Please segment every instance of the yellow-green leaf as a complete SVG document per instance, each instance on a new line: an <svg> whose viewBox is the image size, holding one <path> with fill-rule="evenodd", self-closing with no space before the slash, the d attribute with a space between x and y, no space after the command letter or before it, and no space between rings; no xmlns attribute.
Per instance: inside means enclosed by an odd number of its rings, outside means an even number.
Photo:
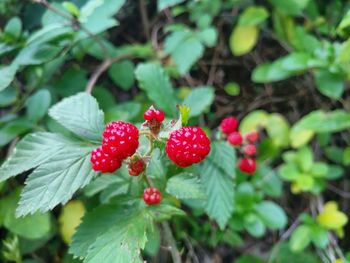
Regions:
<svg viewBox="0 0 350 263"><path fill-rule="evenodd" d="M232 52L235 56L240 56L245 54L249 52L253 49L257 42L259 34L259 30L257 26L236 26L232 32L229 41L230 48Z"/></svg>
<svg viewBox="0 0 350 263"><path fill-rule="evenodd" d="M71 243L71 239L76 230L77 226L81 223L81 219L85 213L85 209L84 205L81 201L77 200L73 200L66 204L63 208L59 217L60 231L63 240L66 244L70 244Z"/></svg>
<svg viewBox="0 0 350 263"><path fill-rule="evenodd" d="M265 127L268 121L269 116L266 112L262 110L257 110L259 111L254 111L245 116L241 122L239 129L242 134L245 134L249 132L254 131L258 129L258 127Z"/></svg>
<svg viewBox="0 0 350 263"><path fill-rule="evenodd" d="M336 202L332 201L329 201L331 202L327 202L324 206L324 210L317 216L317 222L322 226L328 229L333 230L338 230L342 228L348 221L347 215L338 210L338 206Z"/></svg>
<svg viewBox="0 0 350 263"><path fill-rule="evenodd" d="M292 129L290 133L290 143L293 148L299 148L303 146L309 142L312 138L314 136L314 132L311 130L305 130L297 131L293 129Z"/></svg>

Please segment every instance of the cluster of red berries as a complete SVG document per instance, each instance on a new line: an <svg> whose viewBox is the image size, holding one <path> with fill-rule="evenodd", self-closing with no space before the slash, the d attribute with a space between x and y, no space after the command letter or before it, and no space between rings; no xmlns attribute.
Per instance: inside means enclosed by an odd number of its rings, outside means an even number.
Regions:
<svg viewBox="0 0 350 263"><path fill-rule="evenodd" d="M123 160L133 155L136 151L139 145L138 138L139 140L139 132L136 126L130 123L120 121L116 121L108 124L106 126L102 136L103 136L102 145L96 149L93 150L91 154L91 161L93 170L102 172L103 173L112 173L121 167Z"/></svg>
<svg viewBox="0 0 350 263"><path fill-rule="evenodd" d="M239 159L238 164L238 168L243 172L249 174L253 174L256 169L256 161L255 156L257 152L257 147L256 149L255 143L259 140L259 136L258 132L254 131L248 133L243 137L239 131L237 131L238 125L238 120L233 117L228 117L223 119L220 125L220 130L221 128L222 133L226 135L228 143L229 143L235 147L239 148L241 153L242 153L243 157Z"/></svg>

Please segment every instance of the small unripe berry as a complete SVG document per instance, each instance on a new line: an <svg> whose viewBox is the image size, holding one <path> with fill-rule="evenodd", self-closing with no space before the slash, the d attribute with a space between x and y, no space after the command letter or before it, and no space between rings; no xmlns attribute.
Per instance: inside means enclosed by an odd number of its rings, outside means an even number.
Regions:
<svg viewBox="0 0 350 263"><path fill-rule="evenodd" d="M162 197L161 193L160 192L157 188L149 187L151 188L147 188L144 190L143 199L146 204L151 205L157 204L161 201Z"/></svg>
<svg viewBox="0 0 350 263"><path fill-rule="evenodd" d="M238 167L240 170L241 171L248 174L253 174L255 172L256 168L256 160L252 158L241 158L238 163Z"/></svg>
<svg viewBox="0 0 350 263"><path fill-rule="evenodd" d="M227 140L231 145L236 146L240 146L242 144L243 140L243 138L239 131L238 133L237 131L235 132L233 132L229 135Z"/></svg>
<svg viewBox="0 0 350 263"><path fill-rule="evenodd" d="M243 151L245 155L252 156L256 154L257 150L255 145L253 144L249 144L245 146L244 147Z"/></svg>
<svg viewBox="0 0 350 263"><path fill-rule="evenodd" d="M225 134L228 135L231 133L232 133L237 130L238 124L238 120L234 117L227 117L222 120L220 126L221 131Z"/></svg>
<svg viewBox="0 0 350 263"><path fill-rule="evenodd" d="M165 116L163 111L155 109L152 105L146 112L145 110L144 117L145 121L152 121L154 120L161 123L162 121L163 123Z"/></svg>
<svg viewBox="0 0 350 263"><path fill-rule="evenodd" d="M91 152L91 156L90 160L94 171L99 171L103 173L112 173L121 167L122 163L122 160L114 158L107 154L103 151L102 147L100 147L95 149Z"/></svg>
<svg viewBox="0 0 350 263"><path fill-rule="evenodd" d="M245 138L248 142L253 143L254 143L259 140L259 133L257 131L253 131L248 133L245 135Z"/></svg>
<svg viewBox="0 0 350 263"><path fill-rule="evenodd" d="M129 174L132 176L137 176L141 174L145 169L146 165L144 161L141 159L137 159L139 160L133 160L129 163L128 168Z"/></svg>

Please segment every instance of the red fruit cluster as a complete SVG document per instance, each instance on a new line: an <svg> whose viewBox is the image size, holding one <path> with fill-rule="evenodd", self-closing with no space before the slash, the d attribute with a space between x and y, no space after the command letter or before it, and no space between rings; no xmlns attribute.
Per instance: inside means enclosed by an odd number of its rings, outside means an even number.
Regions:
<svg viewBox="0 0 350 263"><path fill-rule="evenodd" d="M256 161L254 157L257 153L257 149L255 144L259 139L259 135L257 131L253 131L248 133L243 137L239 131L237 131L238 125L239 123L235 117L229 117L224 119L223 119L220 125L220 129L227 138L228 143L238 148L243 157L239 159L238 163L238 167L241 171L249 174L253 174L256 169Z"/></svg>
<svg viewBox="0 0 350 263"><path fill-rule="evenodd" d="M210 150L210 140L202 129L198 127L184 127L174 131L170 133L170 137L167 142L165 150L170 160L171 160L177 165L184 168L201 161L209 154Z"/></svg>
<svg viewBox="0 0 350 263"><path fill-rule="evenodd" d="M103 135L102 146L92 151L91 156L91 161L93 170L102 172L103 173L111 173L117 170L121 165L124 159L134 154L138 148L139 142L138 143L139 133L137 127L130 123L119 121L115 121L117 122L112 122L106 125Z"/></svg>
<svg viewBox="0 0 350 263"><path fill-rule="evenodd" d="M146 166L145 162L141 159L137 159L135 160L131 160L128 166L128 170L130 175L133 176L137 176L139 175L145 170Z"/></svg>
<svg viewBox="0 0 350 263"><path fill-rule="evenodd" d="M148 127L153 134L157 135L160 131L161 127L165 117L164 112L163 112L160 110L155 109L152 105L144 114L144 120L146 121L144 124L144 126Z"/></svg>
<svg viewBox="0 0 350 263"><path fill-rule="evenodd" d="M151 187L149 188L147 188L144 190L143 199L146 204L151 205L157 204L161 201L162 197L162 196L159 190L155 188Z"/></svg>

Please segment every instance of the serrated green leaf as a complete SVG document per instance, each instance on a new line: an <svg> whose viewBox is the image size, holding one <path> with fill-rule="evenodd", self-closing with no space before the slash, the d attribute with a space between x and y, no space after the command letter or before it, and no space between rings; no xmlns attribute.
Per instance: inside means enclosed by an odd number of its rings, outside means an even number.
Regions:
<svg viewBox="0 0 350 263"><path fill-rule="evenodd" d="M108 174L102 174L102 175L98 177L94 180L84 189L84 193L85 195L90 197L100 192L105 189L111 185L115 183L121 182L123 179L118 176L116 176Z"/></svg>
<svg viewBox="0 0 350 263"><path fill-rule="evenodd" d="M113 205L106 205L98 208L91 212L86 214L73 237L73 241L69 251L80 258L85 258L84 262L94 263L101 262L109 263L140 262L140 249L144 248L146 240L146 228L151 224L149 216L144 213L135 207L126 207Z"/></svg>
<svg viewBox="0 0 350 263"><path fill-rule="evenodd" d="M193 89L191 92L185 99L182 103L190 108L190 117L198 116L199 115L205 111L212 103L214 99L214 90L212 87L207 86L203 86Z"/></svg>
<svg viewBox="0 0 350 263"><path fill-rule="evenodd" d="M91 168L90 157L90 153L93 147L88 147L77 144L72 144L70 145L65 145L64 150L52 157L47 163L42 164L31 173L25 182L25 186L21 194L19 205L16 212L17 216L32 214L37 211L45 212L52 209L59 204L64 204L69 201L75 192L89 183L96 174Z"/></svg>
<svg viewBox="0 0 350 263"><path fill-rule="evenodd" d="M203 163L200 170L200 177L206 191L207 196L206 211L208 213L209 217L217 221L221 229L224 229L233 211L234 207L233 199L234 197L234 184L233 180L235 176L235 168L234 164L236 159L233 147L224 142L214 142L211 146L212 148L210 154Z"/></svg>
<svg viewBox="0 0 350 263"><path fill-rule="evenodd" d="M166 54L170 54L175 63L180 74L184 74L188 72L198 59L203 55L204 49L203 45L194 32L187 30L182 31L178 31L174 32L166 38L165 43L165 50Z"/></svg>
<svg viewBox="0 0 350 263"><path fill-rule="evenodd" d="M169 194L173 195L177 198L182 199L200 199L205 197L204 189L203 188L201 182L199 178L191 174L187 173L180 173L170 178L167 183L166 190Z"/></svg>
<svg viewBox="0 0 350 263"><path fill-rule="evenodd" d="M58 154L62 151L67 143L72 143L69 139L61 135L52 133L44 132L40 132L36 133L33 133L26 136L17 144L13 152L10 156L2 165L0 169L0 181L3 181L11 177L36 167Z"/></svg>
<svg viewBox="0 0 350 263"><path fill-rule="evenodd" d="M173 216L184 216L187 214L182 210L172 205L164 204L159 204L156 206L149 206L147 210L157 223L158 222L168 220Z"/></svg>
<svg viewBox="0 0 350 263"><path fill-rule="evenodd" d="M79 94L66 98L61 101L53 106L49 111L49 115L63 126L77 135L83 138L93 141L101 141L103 129L104 129L104 116L103 112L99 108L96 99L90 95L86 93L79 93Z"/></svg>
<svg viewBox="0 0 350 263"><path fill-rule="evenodd" d="M143 89L158 108L162 109L167 114L175 116L176 106L176 102L175 98L174 91L169 78L162 67L159 64L145 63L143 64L139 64L135 71L136 77L139 82L141 89Z"/></svg>
<svg viewBox="0 0 350 263"><path fill-rule="evenodd" d="M287 223L287 217L283 209L278 205L273 202L269 201L263 201L256 206L256 212L257 212L259 216L267 227L273 229L281 229L285 227Z"/></svg>

